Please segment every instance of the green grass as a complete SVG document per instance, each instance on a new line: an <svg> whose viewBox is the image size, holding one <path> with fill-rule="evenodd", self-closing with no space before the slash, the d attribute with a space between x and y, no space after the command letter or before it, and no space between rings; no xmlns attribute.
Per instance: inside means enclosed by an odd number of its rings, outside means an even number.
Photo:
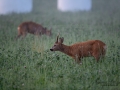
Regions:
<svg viewBox="0 0 120 90"><path fill-rule="evenodd" d="M74 13L68 12L64 12L64 13L57 11L56 6L56 0L51 0L51 3L47 3L48 0L34 0L34 7L32 13L22 14L15 14L15 13L8 15L3 16L2 14L0 17L0 74L0 90L102 90L100 89L107 90L120 90L120 16L119 18L120 13L119 4L114 2L114 7L111 6L113 2L112 0L109 2L107 6L101 2L105 0L98 1L94 0L93 7L91 11L87 12L83 11ZM100 62L96 63L95 59L92 57L82 59L82 65L76 64L72 58L60 52L50 52L49 48L50 49L54 43L58 34L60 32L60 36L65 38L64 44L70 45L74 43L88 40L97 39L101 40L106 43L107 47L107 52L105 58L100 60ZM20 39L16 41L15 38L17 35L17 27L21 22L26 21L31 21L29 20L39 23L48 28L52 28L52 33L54 34L50 37L44 35L40 37L35 36L30 34L28 34L26 38L22 40ZM102 3L102 8L98 3ZM118 2L120 0L115 0Z"/></svg>

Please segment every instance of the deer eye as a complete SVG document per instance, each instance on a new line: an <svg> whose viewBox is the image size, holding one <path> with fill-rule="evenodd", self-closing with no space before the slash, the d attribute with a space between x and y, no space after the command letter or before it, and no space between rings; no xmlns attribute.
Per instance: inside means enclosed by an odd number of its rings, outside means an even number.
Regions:
<svg viewBox="0 0 120 90"><path fill-rule="evenodd" d="M54 46L56 46L55 44Z"/></svg>

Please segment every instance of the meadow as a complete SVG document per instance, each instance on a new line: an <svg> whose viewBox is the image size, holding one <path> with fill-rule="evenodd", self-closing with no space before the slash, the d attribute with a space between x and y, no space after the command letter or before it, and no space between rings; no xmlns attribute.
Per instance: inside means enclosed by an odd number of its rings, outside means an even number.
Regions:
<svg viewBox="0 0 120 90"><path fill-rule="evenodd" d="M85 12L87 11L73 12L75 13L69 12L61 12L57 10L56 6L57 0L51 0L48 4L48 0L34 0L33 3L34 8L31 13L22 14L18 14L14 13L7 15L0 15L0 90L102 90L120 90L120 7L119 5L120 1L118 0L112 1L114 0L109 0L109 2L103 0L97 1L99 0L93 0L93 6L91 11ZM57 34L60 33L60 37L64 37L64 44L69 45L78 42L95 39L101 40L107 44L107 50L106 55L104 59L103 58L97 63L93 57L82 58L82 65L77 64L72 58L60 52L52 52L49 50L53 45L56 39ZM17 28L20 23L25 21L33 21L41 24L49 29L52 28L52 37L50 37L43 35L39 37L29 34L23 39L15 40L15 38L17 35Z"/></svg>

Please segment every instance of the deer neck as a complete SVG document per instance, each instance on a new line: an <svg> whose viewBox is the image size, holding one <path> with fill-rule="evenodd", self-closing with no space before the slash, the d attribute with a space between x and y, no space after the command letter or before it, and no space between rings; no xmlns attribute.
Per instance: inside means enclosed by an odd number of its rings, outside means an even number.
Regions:
<svg viewBox="0 0 120 90"><path fill-rule="evenodd" d="M60 51L70 56L72 56L72 51L71 47L66 45L62 44L62 49Z"/></svg>

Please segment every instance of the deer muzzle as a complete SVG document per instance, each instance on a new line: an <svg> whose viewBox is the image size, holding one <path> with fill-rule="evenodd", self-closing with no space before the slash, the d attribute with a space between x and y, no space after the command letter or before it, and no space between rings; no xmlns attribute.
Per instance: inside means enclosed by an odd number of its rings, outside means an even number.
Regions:
<svg viewBox="0 0 120 90"><path fill-rule="evenodd" d="M53 49L50 49L50 51L53 51Z"/></svg>

